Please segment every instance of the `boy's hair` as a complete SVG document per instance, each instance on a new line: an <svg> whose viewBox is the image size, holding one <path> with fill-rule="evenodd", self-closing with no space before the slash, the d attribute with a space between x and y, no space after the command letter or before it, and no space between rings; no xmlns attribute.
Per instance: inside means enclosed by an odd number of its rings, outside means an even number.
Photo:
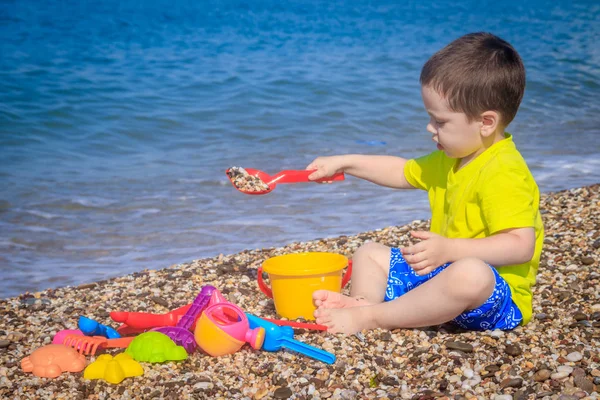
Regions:
<svg viewBox="0 0 600 400"><path fill-rule="evenodd" d="M420 77L420 85L430 87L447 100L451 110L465 113L469 121L475 120L485 111L491 110L500 113L500 123L504 128L514 119L524 94L525 84L525 68L517 51L506 41L490 33L480 32L465 35L455 40L433 55L423 66Z"/></svg>

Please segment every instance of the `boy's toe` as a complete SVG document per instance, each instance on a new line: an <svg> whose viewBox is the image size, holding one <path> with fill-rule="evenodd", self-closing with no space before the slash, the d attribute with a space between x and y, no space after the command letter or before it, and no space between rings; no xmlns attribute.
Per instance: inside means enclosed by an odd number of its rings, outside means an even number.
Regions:
<svg viewBox="0 0 600 400"><path fill-rule="evenodd" d="M322 303L323 302L327 300L328 295L328 291L324 290L317 290L315 291L314 291L312 296L315 303L318 302Z"/></svg>
<svg viewBox="0 0 600 400"><path fill-rule="evenodd" d="M314 313L314 315L318 324L326 325L327 326L331 321L331 315L327 310L321 309L317 309Z"/></svg>

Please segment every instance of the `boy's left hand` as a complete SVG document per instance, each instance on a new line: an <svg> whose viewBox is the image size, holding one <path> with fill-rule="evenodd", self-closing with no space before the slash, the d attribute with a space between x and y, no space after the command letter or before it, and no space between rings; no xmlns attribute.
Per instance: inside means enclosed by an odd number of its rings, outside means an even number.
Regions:
<svg viewBox="0 0 600 400"><path fill-rule="evenodd" d="M416 244L400 249L403 256L406 261L415 271L417 275L423 275L427 274L450 260L449 256L450 244L451 240L440 235L427 231L411 231L411 235L416 238L423 240Z"/></svg>

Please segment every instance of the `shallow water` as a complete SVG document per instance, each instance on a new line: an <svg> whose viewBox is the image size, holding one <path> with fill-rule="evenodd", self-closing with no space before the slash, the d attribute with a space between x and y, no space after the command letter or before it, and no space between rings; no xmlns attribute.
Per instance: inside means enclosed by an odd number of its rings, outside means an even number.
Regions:
<svg viewBox="0 0 600 400"><path fill-rule="evenodd" d="M425 193L393 191L351 178L338 184L279 186L269 196L247 197L233 190L223 171L233 165L259 168L272 173L285 169L303 169L315 156L349 152L416 156L433 150L417 83L421 66L431 54L456 37L471 31L490 30L511 42L523 56L528 75L527 91L520 111L509 129L544 192L600 182L599 102L600 94L600 6L591 1L521 2L438 2L434 4L381 2L323 2L191 2L187 3L124 1L44 3L22 0L0 4L0 247L1 297L51 287L97 280L148 268L159 268L207 256L369 230L428 217Z"/></svg>

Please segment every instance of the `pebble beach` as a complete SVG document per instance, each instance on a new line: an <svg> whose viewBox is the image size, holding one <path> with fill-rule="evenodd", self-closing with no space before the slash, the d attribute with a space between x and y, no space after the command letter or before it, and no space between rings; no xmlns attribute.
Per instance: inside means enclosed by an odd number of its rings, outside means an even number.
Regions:
<svg viewBox="0 0 600 400"><path fill-rule="evenodd" d="M257 269L267 258L288 253L308 251L327 251L351 256L358 247L369 240L392 246L406 245L410 229L428 229L428 221L416 221L404 226L394 226L349 236L321 239L274 248L250 250L171 266L161 270L147 270L108 280L20 295L0 301L0 398L13 399L389 399L600 399L600 183L591 186L544 194L541 201L546 237L534 295L534 317L529 324L511 331L468 332L446 325L416 329L381 330L365 331L362 335L346 336L298 329L294 338L334 353L338 359L331 366L288 351L268 352L254 350L247 345L235 354L214 358L197 351L184 361L159 364L142 363L145 375L126 379L117 386L100 380L85 380L82 373L64 373L56 379L38 378L21 370L21 360L38 347L49 344L57 330L76 328L78 316L84 315L115 327L108 312L119 310L165 313L189 303L203 285L214 285L231 301L246 311L259 316L277 318L272 300L266 298L257 287ZM107 354L115 354L121 351L109 349Z"/></svg>

